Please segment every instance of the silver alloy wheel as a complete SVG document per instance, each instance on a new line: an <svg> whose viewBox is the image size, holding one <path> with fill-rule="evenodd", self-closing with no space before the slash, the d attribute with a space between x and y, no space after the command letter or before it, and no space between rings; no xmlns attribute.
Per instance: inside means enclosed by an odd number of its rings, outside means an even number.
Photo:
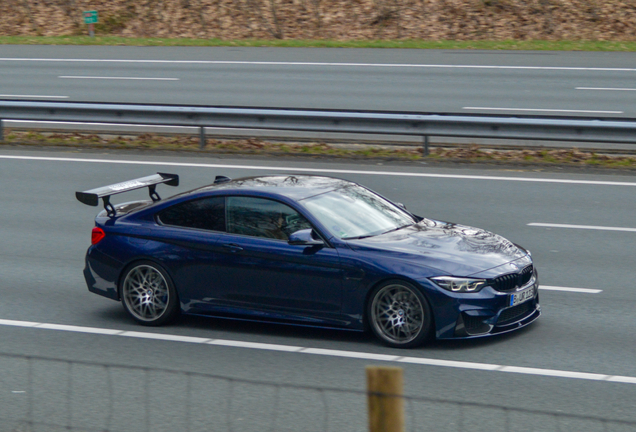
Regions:
<svg viewBox="0 0 636 432"><path fill-rule="evenodd" d="M122 296L129 312L136 318L142 321L151 322L155 321L162 317L166 311L170 300L170 294L167 281L159 270L152 266L148 265L139 265L129 271L124 281L122 288Z"/></svg>
<svg viewBox="0 0 636 432"><path fill-rule="evenodd" d="M389 342L398 345L407 344L415 340L421 333L424 326L424 307L421 301L415 292L407 286L400 284L391 284L384 287L374 296L371 308L371 320L377 334Z"/></svg>

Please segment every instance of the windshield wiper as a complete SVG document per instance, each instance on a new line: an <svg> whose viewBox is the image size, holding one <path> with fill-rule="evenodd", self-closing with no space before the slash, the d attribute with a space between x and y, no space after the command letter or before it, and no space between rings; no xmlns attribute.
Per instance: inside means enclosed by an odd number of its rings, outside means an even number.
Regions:
<svg viewBox="0 0 636 432"><path fill-rule="evenodd" d="M347 237L341 238L344 240L356 240L363 239L375 236L378 234L368 234L370 235L366 235L354 237Z"/></svg>
<svg viewBox="0 0 636 432"><path fill-rule="evenodd" d="M391 229L380 234L377 235L381 235L396 231L397 231L406 227L409 227L415 224L407 224L409 225L405 225L392 229Z"/></svg>
<svg viewBox="0 0 636 432"><path fill-rule="evenodd" d="M376 236L386 234L392 232L414 225L415 224L409 224L394 228L384 232L377 233L373 233L366 235L354 237L348 237L342 239L344 240L357 240Z"/></svg>

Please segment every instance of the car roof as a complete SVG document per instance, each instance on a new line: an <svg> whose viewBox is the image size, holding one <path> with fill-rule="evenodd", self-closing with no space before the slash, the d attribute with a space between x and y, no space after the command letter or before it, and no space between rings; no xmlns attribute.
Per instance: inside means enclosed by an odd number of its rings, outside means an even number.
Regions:
<svg viewBox="0 0 636 432"><path fill-rule="evenodd" d="M296 200L300 200L344 187L355 185L355 183L346 180L335 178L322 176L302 175L270 175L264 176L246 177L206 186L184 193L187 194L198 194L202 192L233 191L255 191L284 196Z"/></svg>

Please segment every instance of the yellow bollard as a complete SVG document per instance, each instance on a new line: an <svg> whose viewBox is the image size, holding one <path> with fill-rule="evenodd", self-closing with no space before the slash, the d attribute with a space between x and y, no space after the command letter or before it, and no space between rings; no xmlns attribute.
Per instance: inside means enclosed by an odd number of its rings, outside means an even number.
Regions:
<svg viewBox="0 0 636 432"><path fill-rule="evenodd" d="M403 384L403 372L402 368L394 367L376 367L370 366L366 368L368 398L369 420L369 432L404 432L405 428L404 413Z"/></svg>

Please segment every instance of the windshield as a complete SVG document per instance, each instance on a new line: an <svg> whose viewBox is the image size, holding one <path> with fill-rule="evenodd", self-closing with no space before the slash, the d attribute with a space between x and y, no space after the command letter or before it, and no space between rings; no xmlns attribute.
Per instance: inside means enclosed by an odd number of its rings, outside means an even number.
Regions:
<svg viewBox="0 0 636 432"><path fill-rule="evenodd" d="M385 199L363 187L356 185L352 185L305 199L302 203L317 219L335 235L342 239L356 239L373 236L396 230L417 223L414 218L401 209Z"/></svg>

